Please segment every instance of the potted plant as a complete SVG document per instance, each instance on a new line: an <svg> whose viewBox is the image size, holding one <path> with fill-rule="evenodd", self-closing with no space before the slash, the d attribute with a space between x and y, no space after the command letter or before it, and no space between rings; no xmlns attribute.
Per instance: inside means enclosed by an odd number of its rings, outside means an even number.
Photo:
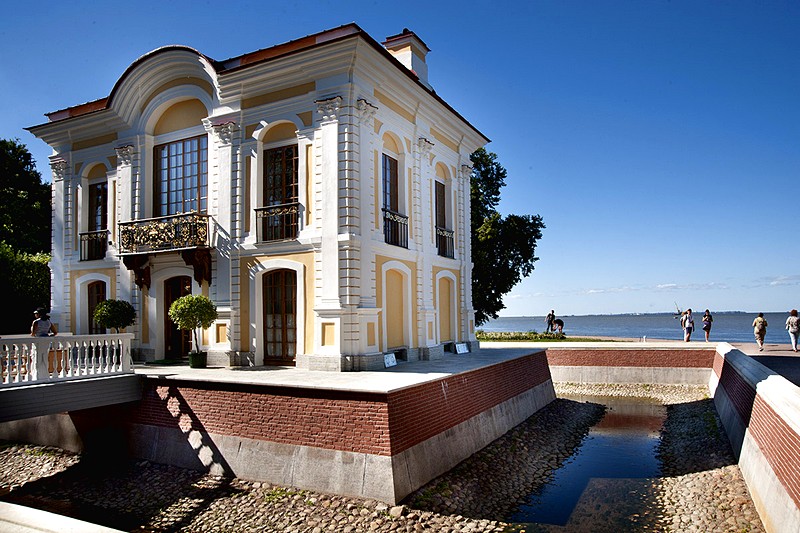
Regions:
<svg viewBox="0 0 800 533"><path fill-rule="evenodd" d="M171 305L168 312L169 318L181 329L193 330L193 349L189 354L190 368L202 368L206 366L207 356L206 352L200 351L200 342L198 332L199 328L209 328L217 318L218 314L216 307L210 299L202 295L186 295L175 300Z"/></svg>
<svg viewBox="0 0 800 533"><path fill-rule="evenodd" d="M117 333L126 327L134 324L136 315L135 309L129 302L122 300L108 299L99 303L95 309L93 316L94 321L103 328L108 329L115 329Z"/></svg>

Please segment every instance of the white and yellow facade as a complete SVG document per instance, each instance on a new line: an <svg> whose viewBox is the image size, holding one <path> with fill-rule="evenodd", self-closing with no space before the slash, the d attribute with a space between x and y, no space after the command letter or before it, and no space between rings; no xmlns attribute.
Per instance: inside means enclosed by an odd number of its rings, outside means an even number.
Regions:
<svg viewBox="0 0 800 533"><path fill-rule="evenodd" d="M187 348L185 333L174 330L165 314L169 303L182 294L206 294L218 305L219 319L201 338L212 364L237 365L294 364L300 368L345 371L384 367L384 354L392 352L400 359L435 358L456 343L474 343L469 226L470 154L489 141L432 91L427 81L426 45L408 30L379 43L352 24L224 61L215 61L188 47L166 46L141 57L124 72L107 98L48 114L49 122L29 129L52 147L53 203L52 316L63 332L92 333L91 309L104 297L130 300L137 309L134 346L140 360L180 357Z"/></svg>

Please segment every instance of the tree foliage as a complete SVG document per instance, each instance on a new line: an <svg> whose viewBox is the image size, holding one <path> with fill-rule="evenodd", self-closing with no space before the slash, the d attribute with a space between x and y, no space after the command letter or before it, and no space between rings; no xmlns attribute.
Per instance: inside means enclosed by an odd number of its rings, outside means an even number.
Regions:
<svg viewBox="0 0 800 533"><path fill-rule="evenodd" d="M125 300L108 299L99 303L94 311L93 318L100 327L107 329L114 329L118 332L124 328L134 324L136 316L134 306Z"/></svg>
<svg viewBox="0 0 800 533"><path fill-rule="evenodd" d="M218 315L216 307L208 297L201 295L187 295L179 298L172 303L168 311L169 318L181 329L193 330L194 338L194 350L199 351L200 345L197 328L209 328L217 318Z"/></svg>
<svg viewBox="0 0 800 533"><path fill-rule="evenodd" d="M4 241L15 250L33 254L41 252L50 252L51 242L51 197L50 186L42 182L41 174L36 170L35 161L25 145L16 140L0 139L0 220L0 241Z"/></svg>
<svg viewBox="0 0 800 533"><path fill-rule="evenodd" d="M512 214L502 217L498 210L501 189L505 186L506 170L497 160L497 155L482 148L471 154L473 169L471 180L471 221L473 269L472 274L473 303L477 325L481 325L490 318L497 318L498 312L504 308L503 297L518 283L532 272L536 261L535 248L545 226L540 215L518 215Z"/></svg>
<svg viewBox="0 0 800 533"><path fill-rule="evenodd" d="M48 264L50 257L46 254L30 254L14 250L10 245L0 242L0 294L4 300L0 308L0 327L4 333L26 333L30 331L33 310L40 307L49 309L50 295L50 272Z"/></svg>

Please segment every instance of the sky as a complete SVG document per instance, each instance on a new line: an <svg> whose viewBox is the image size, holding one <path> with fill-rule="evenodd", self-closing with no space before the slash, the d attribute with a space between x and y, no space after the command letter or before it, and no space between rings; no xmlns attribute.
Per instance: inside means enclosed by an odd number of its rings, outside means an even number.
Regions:
<svg viewBox="0 0 800 533"><path fill-rule="evenodd" d="M429 46L429 79L436 92L492 141L487 147L509 172L499 209L504 214L540 214L547 226L537 246L535 271L506 295L503 316L543 315L553 308L558 315L667 312L679 308L779 312L800 306L800 1L661 1L450 1L228 1L48 2L29 0L0 17L0 138L17 138L30 149L45 180L50 181L49 148L22 128L44 123L46 113L108 96L115 82L137 58L165 44L185 44L219 61L354 21L379 42L409 27Z"/></svg>

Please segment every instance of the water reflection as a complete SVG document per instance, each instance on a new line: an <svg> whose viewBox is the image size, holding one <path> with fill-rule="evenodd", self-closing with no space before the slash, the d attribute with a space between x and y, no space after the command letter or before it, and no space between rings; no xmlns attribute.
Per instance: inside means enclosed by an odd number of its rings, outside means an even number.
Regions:
<svg viewBox="0 0 800 533"><path fill-rule="evenodd" d="M552 481L530 496L527 502L508 518L511 522L566 525L584 495L601 494L604 501L609 502L627 498L632 503L644 488L641 479L658 477L661 473L656 454L660 429L666 414L666 408L653 399L570 395L560 397L577 401L599 403L607 406L607 412L600 422L590 429L589 433L575 455L556 471ZM631 480L623 482L609 480Z"/></svg>

